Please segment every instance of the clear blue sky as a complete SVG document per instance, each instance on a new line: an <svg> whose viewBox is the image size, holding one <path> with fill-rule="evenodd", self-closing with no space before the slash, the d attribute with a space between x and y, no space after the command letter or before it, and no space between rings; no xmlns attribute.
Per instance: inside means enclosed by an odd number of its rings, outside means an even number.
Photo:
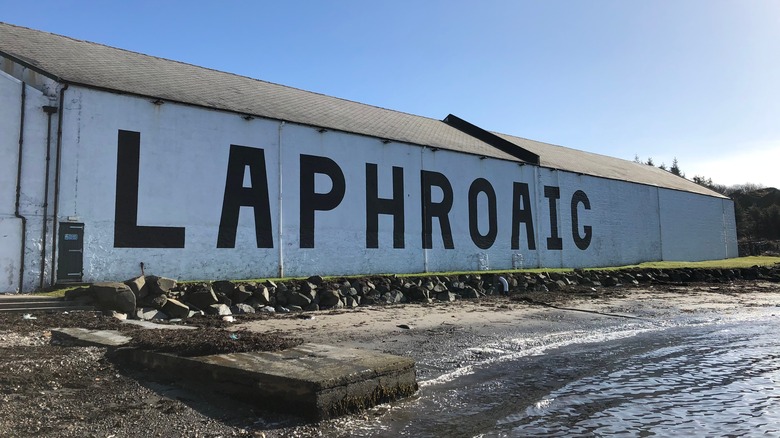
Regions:
<svg viewBox="0 0 780 438"><path fill-rule="evenodd" d="M780 0L535 1L507 0L277 1L37 1L33 3L0 0L0 21L20 25L410 113L440 119L451 113L487 129L630 160L636 156L669 166L675 156L687 176L701 175L723 184L755 183L780 188Z"/></svg>

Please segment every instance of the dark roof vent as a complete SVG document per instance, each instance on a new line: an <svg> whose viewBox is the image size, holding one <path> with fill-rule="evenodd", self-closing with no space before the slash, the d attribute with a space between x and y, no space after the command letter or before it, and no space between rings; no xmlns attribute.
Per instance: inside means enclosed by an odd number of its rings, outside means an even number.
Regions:
<svg viewBox="0 0 780 438"><path fill-rule="evenodd" d="M449 114L443 121L445 123L502 151L528 163L540 165L540 156L492 133L453 115Z"/></svg>

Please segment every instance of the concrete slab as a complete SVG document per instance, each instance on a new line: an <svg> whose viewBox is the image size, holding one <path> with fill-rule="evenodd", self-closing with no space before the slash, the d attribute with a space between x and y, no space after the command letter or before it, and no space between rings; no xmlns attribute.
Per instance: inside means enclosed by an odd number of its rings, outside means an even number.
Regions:
<svg viewBox="0 0 780 438"><path fill-rule="evenodd" d="M81 328L58 328L51 331L53 340L67 343L75 345L87 346L116 347L122 346L130 342L131 338L120 334L117 330L92 330Z"/></svg>
<svg viewBox="0 0 780 438"><path fill-rule="evenodd" d="M122 320L122 323L127 324L139 326L139 327L149 329L164 329L173 330L177 329L184 330L192 330L197 328L193 326L178 325L170 324L160 324L149 321L139 320L132 320L128 319L126 320Z"/></svg>
<svg viewBox="0 0 780 438"><path fill-rule="evenodd" d="M196 357L183 357L121 346L130 339L116 332L79 329L58 329L52 331L53 336L79 340L88 345L101 345L114 348L113 357L132 364L157 371L175 379L194 382L251 402L262 407L316 420L329 418L361 410L382 403L410 396L417 391L415 362L410 358L363 350L308 343L280 352L261 352L237 353Z"/></svg>

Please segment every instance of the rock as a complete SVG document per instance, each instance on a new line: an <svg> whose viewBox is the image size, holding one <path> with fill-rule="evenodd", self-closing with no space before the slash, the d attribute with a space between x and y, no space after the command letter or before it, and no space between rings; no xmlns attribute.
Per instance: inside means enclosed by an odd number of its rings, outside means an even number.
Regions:
<svg viewBox="0 0 780 438"><path fill-rule="evenodd" d="M137 305L141 307L151 307L160 310L164 307L168 299L165 295L148 295L137 301Z"/></svg>
<svg viewBox="0 0 780 438"><path fill-rule="evenodd" d="M153 320L168 319L169 316L157 309L149 307L139 307L135 314L138 319L149 321L149 320Z"/></svg>
<svg viewBox="0 0 780 438"><path fill-rule="evenodd" d="M225 294L224 293L216 292L215 290L215 294L219 304L224 304L229 307L233 304L232 300Z"/></svg>
<svg viewBox="0 0 780 438"><path fill-rule="evenodd" d="M313 302L310 305L303 309L304 311L309 312L319 311L320 309L319 305Z"/></svg>
<svg viewBox="0 0 780 438"><path fill-rule="evenodd" d="M288 311L293 312L302 312L303 310L304 309L300 306L294 305L288 305Z"/></svg>
<svg viewBox="0 0 780 438"><path fill-rule="evenodd" d="M103 310L113 310L121 313L134 314L136 306L136 297L128 285L123 283L113 282L108 282L104 283L96 283L91 286L92 292L99 308Z"/></svg>
<svg viewBox="0 0 780 438"><path fill-rule="evenodd" d="M355 308L359 306L359 297L348 296L346 297L345 298L345 306L349 308Z"/></svg>
<svg viewBox="0 0 780 438"><path fill-rule="evenodd" d="M281 283L276 286L276 304L283 307L283 306L287 305L288 301L289 294L291 293L288 287L283 283Z"/></svg>
<svg viewBox="0 0 780 438"><path fill-rule="evenodd" d="M212 304L204 309L207 314L224 316L227 315L233 315L230 309L227 305L223 304Z"/></svg>
<svg viewBox="0 0 780 438"><path fill-rule="evenodd" d="M253 291L248 290L246 285L240 285L233 290L232 299L234 303L241 303L253 296Z"/></svg>
<svg viewBox="0 0 780 438"><path fill-rule="evenodd" d="M262 304L266 305L270 304L270 296L268 288L264 285L258 285L252 293L252 297Z"/></svg>
<svg viewBox="0 0 780 438"><path fill-rule="evenodd" d="M323 278L320 276L316 275L308 278L307 281L308 282L318 287L319 286L321 286L323 282Z"/></svg>
<svg viewBox="0 0 780 438"><path fill-rule="evenodd" d="M311 292L316 290L318 286L316 284L306 281L305 281L301 283L300 288L300 292L304 294L307 294Z"/></svg>
<svg viewBox="0 0 780 438"><path fill-rule="evenodd" d="M288 307L292 306L296 306L302 308L309 306L313 300L308 296L298 292L294 292L289 294L287 302L288 303Z"/></svg>
<svg viewBox="0 0 780 438"><path fill-rule="evenodd" d="M148 293L154 295L163 295L168 293L172 289L176 287L177 283L175 280L168 278L164 277L150 276L146 276L146 284L148 287Z"/></svg>
<svg viewBox="0 0 780 438"><path fill-rule="evenodd" d="M439 282L435 284L432 290L434 292L438 294L442 293L443 292L447 292L448 290L445 284L441 282Z"/></svg>
<svg viewBox="0 0 780 438"><path fill-rule="evenodd" d="M172 318L188 318L190 310L188 306L175 299L169 298L161 310Z"/></svg>
<svg viewBox="0 0 780 438"><path fill-rule="evenodd" d="M277 310L273 307L269 306L263 306L265 307L258 308L257 311L263 313L275 313L276 311Z"/></svg>
<svg viewBox="0 0 780 438"><path fill-rule="evenodd" d="M341 296L339 292L335 290L323 290L318 294L320 306L324 308L328 308L336 306L340 301Z"/></svg>
<svg viewBox="0 0 780 438"><path fill-rule="evenodd" d="M129 286L131 290L135 295L137 299L145 297L149 292L149 288L147 287L146 280L145 276L141 276L125 281L124 283Z"/></svg>
<svg viewBox="0 0 780 438"><path fill-rule="evenodd" d="M476 289L471 286L465 286L460 292L461 297L464 298L472 299L476 298L480 298L480 294L479 293Z"/></svg>
<svg viewBox="0 0 780 438"><path fill-rule="evenodd" d="M436 295L436 299L440 301L449 302L455 301L456 297L454 293L448 292L441 292Z"/></svg>
<svg viewBox="0 0 780 438"><path fill-rule="evenodd" d="M238 314L255 313L255 309L250 305L243 303L239 303L232 306L231 310L233 314Z"/></svg>
<svg viewBox="0 0 780 438"><path fill-rule="evenodd" d="M204 285L202 284L190 289L186 296L185 301L198 309L205 309L214 304L219 302L215 293L210 285Z"/></svg>
<svg viewBox="0 0 780 438"><path fill-rule="evenodd" d="M384 294L383 297L386 303L390 304L399 303L403 302L404 296L402 292L396 289Z"/></svg>
<svg viewBox="0 0 780 438"><path fill-rule="evenodd" d="M212 287L216 294L223 294L227 296L231 296L235 288L235 284L233 282L225 280L216 281L212 282Z"/></svg>
<svg viewBox="0 0 780 438"><path fill-rule="evenodd" d="M81 288L72 289L65 292L64 298L70 301L91 302L95 299L93 290L89 287L79 287Z"/></svg>
<svg viewBox="0 0 780 438"><path fill-rule="evenodd" d="M601 282L603 286L607 287L611 287L615 286L619 283L618 282L616 278L612 276L605 276L602 280Z"/></svg>
<svg viewBox="0 0 780 438"><path fill-rule="evenodd" d="M429 302L430 300L429 290L422 286L415 286L410 288L407 294L407 300L415 302Z"/></svg>

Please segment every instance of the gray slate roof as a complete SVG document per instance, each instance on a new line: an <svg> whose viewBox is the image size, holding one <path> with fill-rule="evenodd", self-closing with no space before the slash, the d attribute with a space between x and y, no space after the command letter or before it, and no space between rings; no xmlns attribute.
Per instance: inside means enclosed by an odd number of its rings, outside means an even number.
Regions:
<svg viewBox="0 0 780 438"><path fill-rule="evenodd" d="M337 130L386 139L512 161L520 161L515 157L458 130L439 120L386 109L192 65L8 24L0 23L0 54L58 81L256 116ZM590 175L722 197L718 193L654 167L503 134L497 134L505 139L540 156L542 166Z"/></svg>

